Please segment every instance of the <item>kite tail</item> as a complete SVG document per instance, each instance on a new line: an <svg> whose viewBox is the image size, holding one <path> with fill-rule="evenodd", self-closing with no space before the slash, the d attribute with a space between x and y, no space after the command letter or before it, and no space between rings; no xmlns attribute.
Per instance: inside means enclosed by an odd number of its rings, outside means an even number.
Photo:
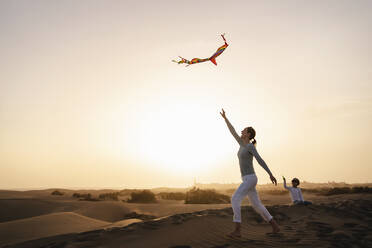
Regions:
<svg viewBox="0 0 372 248"><path fill-rule="evenodd" d="M182 59L179 61L173 60L171 61L179 64L181 64L185 63L190 65L191 63L191 62L185 59L180 56L178 56Z"/></svg>
<svg viewBox="0 0 372 248"><path fill-rule="evenodd" d="M179 61L174 60L171 61L179 64L185 63L181 60Z"/></svg>
<svg viewBox="0 0 372 248"><path fill-rule="evenodd" d="M226 45L227 45L227 43L225 37L224 38L225 33L221 35Z"/></svg>

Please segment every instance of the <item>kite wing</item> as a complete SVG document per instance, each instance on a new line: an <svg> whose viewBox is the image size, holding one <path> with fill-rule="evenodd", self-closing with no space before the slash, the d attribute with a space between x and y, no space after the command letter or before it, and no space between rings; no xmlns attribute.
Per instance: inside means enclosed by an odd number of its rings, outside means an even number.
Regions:
<svg viewBox="0 0 372 248"><path fill-rule="evenodd" d="M217 62L216 62L215 58L210 58L210 61L213 63L217 66Z"/></svg>
<svg viewBox="0 0 372 248"><path fill-rule="evenodd" d="M217 50L211 57L203 59L195 58L194 58L190 61L179 56L182 59L179 61L173 60L171 61L180 64L186 63L187 65L185 66L188 66L192 64L201 63L201 62L210 61L217 66L216 57L217 57L226 49L228 45L224 37L224 33L223 35L221 35L225 43L225 44L218 48Z"/></svg>
<svg viewBox="0 0 372 248"><path fill-rule="evenodd" d="M218 48L216 52L209 58L210 61L216 65L217 65L216 60L215 61L216 57L217 57L222 54L224 50L228 47L228 45L224 37L224 35L221 35L225 43L225 44Z"/></svg>

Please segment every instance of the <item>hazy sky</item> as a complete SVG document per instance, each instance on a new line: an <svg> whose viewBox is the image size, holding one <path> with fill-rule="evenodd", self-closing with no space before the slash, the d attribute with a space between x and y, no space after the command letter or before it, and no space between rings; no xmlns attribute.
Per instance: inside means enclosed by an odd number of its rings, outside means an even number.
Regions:
<svg viewBox="0 0 372 248"><path fill-rule="evenodd" d="M238 132L246 126L253 126L257 132L258 150L278 179L283 175L313 182L341 181L352 182L371 182L372 156L372 1L319 0L267 1L123 1L65 0L25 1L1 0L0 8L0 188L55 187L127 187L190 186L194 180L205 183L213 182L228 183L241 181L237 156L238 145L231 136L219 114L220 107L224 107L228 116ZM208 62L187 67L170 62L179 55L189 59L209 57L222 44L221 33L225 33L230 45L217 60L218 66ZM255 167L260 183L268 183L269 178L256 162Z"/></svg>

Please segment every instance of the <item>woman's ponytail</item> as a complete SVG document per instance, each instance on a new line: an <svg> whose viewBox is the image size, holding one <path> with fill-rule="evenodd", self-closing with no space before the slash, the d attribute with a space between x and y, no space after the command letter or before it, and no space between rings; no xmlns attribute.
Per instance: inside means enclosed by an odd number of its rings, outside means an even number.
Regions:
<svg viewBox="0 0 372 248"><path fill-rule="evenodd" d="M256 146L257 140L256 142L255 138L252 139L252 144Z"/></svg>
<svg viewBox="0 0 372 248"><path fill-rule="evenodd" d="M256 132L253 127L247 127L247 131L250 135L249 140L250 138L251 143L256 146L257 141L255 140Z"/></svg>

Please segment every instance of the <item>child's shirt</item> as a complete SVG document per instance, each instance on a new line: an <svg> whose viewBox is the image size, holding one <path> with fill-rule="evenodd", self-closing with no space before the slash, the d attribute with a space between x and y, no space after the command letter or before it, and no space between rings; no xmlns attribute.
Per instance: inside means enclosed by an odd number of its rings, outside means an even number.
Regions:
<svg viewBox="0 0 372 248"><path fill-rule="evenodd" d="M298 201L302 202L304 201L301 190L299 187L295 188L296 187L288 187L287 188L286 183L284 183L284 188L285 188L290 191L290 194L293 202Z"/></svg>

